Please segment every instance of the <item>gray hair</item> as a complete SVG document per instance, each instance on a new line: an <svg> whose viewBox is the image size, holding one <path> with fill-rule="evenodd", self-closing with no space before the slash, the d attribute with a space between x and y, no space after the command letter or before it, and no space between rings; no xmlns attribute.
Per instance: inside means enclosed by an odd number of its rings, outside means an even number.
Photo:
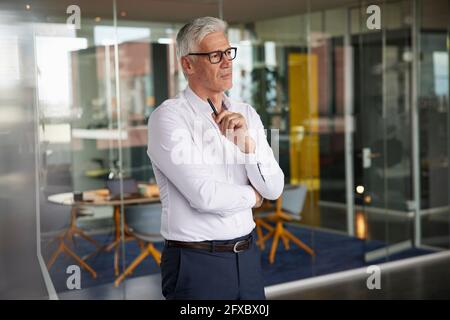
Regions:
<svg viewBox="0 0 450 320"><path fill-rule="evenodd" d="M202 40L209 34L215 32L226 32L227 28L227 23L220 19L213 17L202 17L194 20L183 26L178 33L176 38L177 48L176 52L177 54L177 58L179 59L184 56L188 55L188 53L195 51Z"/></svg>

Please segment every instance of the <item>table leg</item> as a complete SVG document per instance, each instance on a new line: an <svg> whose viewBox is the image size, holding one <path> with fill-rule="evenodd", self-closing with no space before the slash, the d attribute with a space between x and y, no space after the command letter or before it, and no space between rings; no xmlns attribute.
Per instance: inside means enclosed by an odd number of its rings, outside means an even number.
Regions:
<svg viewBox="0 0 450 320"><path fill-rule="evenodd" d="M124 231L125 239L122 238L121 229L121 221L120 216L121 210L120 205L115 205L114 208L115 235L115 240L106 247L107 251L115 250L114 255L114 271L116 276L120 275L119 274L119 253L120 243L122 240L127 241L136 239L131 235L126 224L124 224Z"/></svg>

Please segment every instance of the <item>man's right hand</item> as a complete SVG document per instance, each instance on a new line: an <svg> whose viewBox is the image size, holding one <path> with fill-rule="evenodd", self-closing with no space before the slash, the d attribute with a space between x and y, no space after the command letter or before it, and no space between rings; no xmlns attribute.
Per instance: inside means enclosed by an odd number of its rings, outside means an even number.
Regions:
<svg viewBox="0 0 450 320"><path fill-rule="evenodd" d="M252 187L255 193L256 197L256 202L254 206L252 207L255 208L259 208L261 206L264 199L255 188Z"/></svg>

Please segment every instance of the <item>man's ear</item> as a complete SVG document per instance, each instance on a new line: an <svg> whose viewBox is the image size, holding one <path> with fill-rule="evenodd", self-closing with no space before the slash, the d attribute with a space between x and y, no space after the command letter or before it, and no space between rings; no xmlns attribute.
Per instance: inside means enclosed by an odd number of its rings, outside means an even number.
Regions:
<svg viewBox="0 0 450 320"><path fill-rule="evenodd" d="M185 74L188 75L190 75L194 73L194 69L192 61L187 57L181 57L181 64Z"/></svg>

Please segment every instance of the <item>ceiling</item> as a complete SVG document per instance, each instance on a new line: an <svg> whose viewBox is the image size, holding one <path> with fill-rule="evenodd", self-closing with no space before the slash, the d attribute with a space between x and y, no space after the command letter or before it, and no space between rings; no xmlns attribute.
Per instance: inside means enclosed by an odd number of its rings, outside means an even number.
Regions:
<svg viewBox="0 0 450 320"><path fill-rule="evenodd" d="M127 20L177 22L186 22L195 17L210 15L219 16L219 0L117 0L117 10L119 17ZM273 18L300 14L308 11L308 5L312 6L309 11L337 8L358 3L356 0L239 0L223 0L223 18L230 23L242 23ZM26 12L25 7L28 3L32 8L28 12L36 15L57 16L66 16L66 9L69 5L76 4L81 8L81 16L93 18L97 16L108 19L113 17L113 0L18 0L1 0L0 5L0 10L20 10ZM120 12L124 12L125 17L120 17Z"/></svg>

